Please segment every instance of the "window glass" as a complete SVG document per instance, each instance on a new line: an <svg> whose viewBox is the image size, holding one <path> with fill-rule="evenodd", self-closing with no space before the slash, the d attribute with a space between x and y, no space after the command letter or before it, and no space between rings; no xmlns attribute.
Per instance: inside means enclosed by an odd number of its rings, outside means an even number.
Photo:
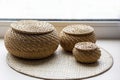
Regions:
<svg viewBox="0 0 120 80"><path fill-rule="evenodd" d="M0 0L0 19L6 19L11 18L9 19L23 18L32 19L30 18L39 19L119 19L120 17L120 0Z"/></svg>

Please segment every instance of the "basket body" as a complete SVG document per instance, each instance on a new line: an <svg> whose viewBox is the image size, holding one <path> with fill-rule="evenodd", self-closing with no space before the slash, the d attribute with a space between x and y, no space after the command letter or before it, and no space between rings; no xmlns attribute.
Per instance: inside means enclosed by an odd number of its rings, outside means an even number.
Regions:
<svg viewBox="0 0 120 80"><path fill-rule="evenodd" d="M73 50L73 55L74 55L76 60L82 63L91 63L98 62L96 61L100 58L101 54L101 50L100 52L99 48L95 49L96 50L86 51L88 50L85 51L79 50L75 48Z"/></svg>
<svg viewBox="0 0 120 80"><path fill-rule="evenodd" d="M7 31L7 32L4 38L5 42L5 45L9 53L10 53L15 56L22 58L29 59L39 59L47 57L53 54L57 48L59 44L59 40L58 35L56 31L57 30L54 30L51 32L43 34L31 34L21 33L16 31L11 28Z"/></svg>

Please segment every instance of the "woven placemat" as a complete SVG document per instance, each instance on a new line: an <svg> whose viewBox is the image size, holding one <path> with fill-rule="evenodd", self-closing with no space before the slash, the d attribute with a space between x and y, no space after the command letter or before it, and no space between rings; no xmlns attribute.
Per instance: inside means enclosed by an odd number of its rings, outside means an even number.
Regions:
<svg viewBox="0 0 120 80"><path fill-rule="evenodd" d="M89 64L82 64L78 62L76 62L75 58L71 55L73 54L63 51L61 47L58 47L58 48L55 54L48 58L40 60L26 60L18 58L15 57L9 54L7 56L7 62L10 67L19 72L30 76L42 79L83 79L93 77L105 72L106 71L110 69L113 63L113 59L111 55L108 52L101 48L101 55L102 53L101 57L97 63Z"/></svg>

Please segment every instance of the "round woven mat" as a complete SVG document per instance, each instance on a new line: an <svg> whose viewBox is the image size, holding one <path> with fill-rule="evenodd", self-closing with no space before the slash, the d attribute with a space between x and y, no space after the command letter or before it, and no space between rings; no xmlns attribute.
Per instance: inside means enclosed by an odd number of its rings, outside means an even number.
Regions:
<svg viewBox="0 0 120 80"><path fill-rule="evenodd" d="M88 78L99 75L99 74L103 73L111 68L111 67L113 63L113 59L112 57L108 52L101 48L101 53L102 51L101 55L102 53L101 57L97 63L89 64L82 64L78 62L76 62L75 58L70 53L63 51L61 47L59 47L56 52L55 54L48 58L40 60L28 60L17 58L9 54L7 56L7 62L10 67L19 72L33 77L44 79L83 79Z"/></svg>

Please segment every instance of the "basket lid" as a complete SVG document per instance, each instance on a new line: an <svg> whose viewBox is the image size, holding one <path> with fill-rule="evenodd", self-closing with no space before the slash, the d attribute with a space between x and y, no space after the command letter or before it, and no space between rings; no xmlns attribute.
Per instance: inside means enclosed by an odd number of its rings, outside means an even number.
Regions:
<svg viewBox="0 0 120 80"><path fill-rule="evenodd" d="M92 27L88 25L78 24L74 24L76 25L69 25L63 29L63 33L64 32L68 34L75 35L82 35L92 33L94 31L93 27Z"/></svg>
<svg viewBox="0 0 120 80"><path fill-rule="evenodd" d="M42 34L46 33L51 32L54 30L54 26L51 24L44 21L30 20L20 20L22 21L15 22L11 24L12 29L16 31L22 32L23 33L36 34Z"/></svg>
<svg viewBox="0 0 120 80"><path fill-rule="evenodd" d="M99 47L95 44L91 42L78 42L80 43L76 43L75 46L76 49L85 51L94 50L98 48Z"/></svg>

